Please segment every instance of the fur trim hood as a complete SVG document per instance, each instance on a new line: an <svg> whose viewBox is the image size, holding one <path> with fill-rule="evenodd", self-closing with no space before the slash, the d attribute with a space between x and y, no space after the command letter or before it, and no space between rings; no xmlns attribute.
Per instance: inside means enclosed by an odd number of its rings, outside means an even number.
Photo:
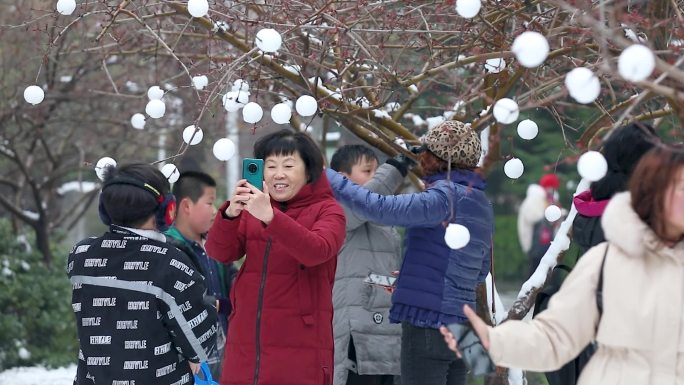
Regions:
<svg viewBox="0 0 684 385"><path fill-rule="evenodd" d="M629 192L622 192L613 196L606 208L601 222L604 232L606 240L618 247L627 255L635 257L642 257L648 250L657 254L665 253L672 255L682 255L684 252L684 242L680 241L672 248L665 246L648 225L640 219L638 215L633 209L631 203L631 196Z"/></svg>

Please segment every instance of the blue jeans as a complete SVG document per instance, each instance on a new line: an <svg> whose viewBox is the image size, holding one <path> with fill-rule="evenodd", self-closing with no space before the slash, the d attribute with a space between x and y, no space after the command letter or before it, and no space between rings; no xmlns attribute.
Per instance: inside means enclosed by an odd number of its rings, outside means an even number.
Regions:
<svg viewBox="0 0 684 385"><path fill-rule="evenodd" d="M462 360L457 358L455 353L449 349L439 330L418 327L406 322L402 322L401 361L401 385L465 385L468 370Z"/></svg>

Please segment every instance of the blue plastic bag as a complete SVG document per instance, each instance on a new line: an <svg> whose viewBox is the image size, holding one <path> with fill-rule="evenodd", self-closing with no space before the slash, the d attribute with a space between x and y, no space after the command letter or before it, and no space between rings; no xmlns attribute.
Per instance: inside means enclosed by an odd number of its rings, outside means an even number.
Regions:
<svg viewBox="0 0 684 385"><path fill-rule="evenodd" d="M200 368L200 373L202 374L200 377L199 373L194 375L194 381L196 385L218 385L218 382L214 381L210 370L207 362L202 362Z"/></svg>

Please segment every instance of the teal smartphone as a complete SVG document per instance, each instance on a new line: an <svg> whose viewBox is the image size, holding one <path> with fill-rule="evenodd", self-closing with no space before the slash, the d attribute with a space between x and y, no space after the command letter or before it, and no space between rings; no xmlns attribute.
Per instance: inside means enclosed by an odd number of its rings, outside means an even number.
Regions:
<svg viewBox="0 0 684 385"><path fill-rule="evenodd" d="M242 179L246 179L248 183L252 184L254 186L263 192L263 173L264 163L263 159L259 159L245 158L243 160L242 175Z"/></svg>

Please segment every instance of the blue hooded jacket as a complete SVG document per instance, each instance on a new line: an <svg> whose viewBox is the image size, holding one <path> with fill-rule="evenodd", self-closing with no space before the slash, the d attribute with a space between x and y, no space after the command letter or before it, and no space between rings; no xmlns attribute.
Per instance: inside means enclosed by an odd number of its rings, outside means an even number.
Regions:
<svg viewBox="0 0 684 385"><path fill-rule="evenodd" d="M327 169L326 173L337 199L368 220L382 224L406 227L404 260L392 299L393 304L390 314L390 320L395 323L406 321L418 327L435 328L445 324L467 321L462 309L464 304L475 306L475 290L479 282L484 281L489 271L494 223L492 206L484 192L486 184L480 175L472 171L456 170L430 176L425 179L427 190L418 193L397 195L380 195L369 191L355 184L337 172ZM455 223L465 226L470 231L470 241L464 248L454 250L448 247L444 239L447 223Z"/></svg>

